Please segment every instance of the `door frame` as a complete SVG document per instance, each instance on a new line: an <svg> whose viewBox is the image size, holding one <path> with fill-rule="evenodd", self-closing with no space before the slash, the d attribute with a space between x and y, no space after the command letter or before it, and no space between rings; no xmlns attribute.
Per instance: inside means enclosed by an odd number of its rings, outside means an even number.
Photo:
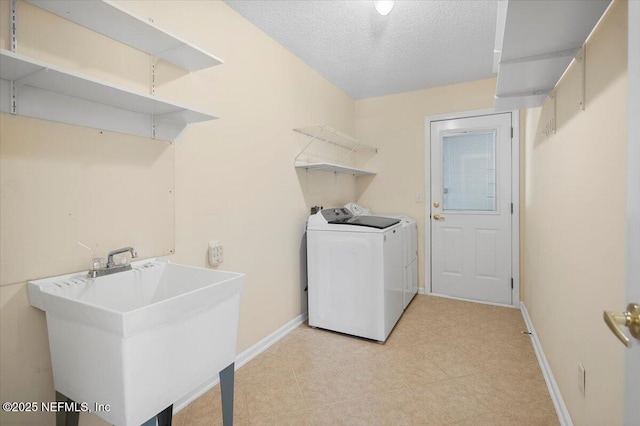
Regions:
<svg viewBox="0 0 640 426"><path fill-rule="evenodd" d="M514 281L512 297L512 303L508 305L472 300L474 302L502 306L506 306L520 309L520 217L520 121L519 110L498 112L492 109L484 109L434 115L425 117L425 191L424 198L425 202L424 221L424 293L438 296L455 298L432 292L431 243L431 219L430 214L432 202L431 193L431 122L491 115L496 115L510 112L513 131L511 158L511 197L513 204L513 211L511 225L511 251L512 255L511 262L512 276Z"/></svg>
<svg viewBox="0 0 640 426"><path fill-rule="evenodd" d="M623 304L640 301L640 266L637 261L640 257L640 184L640 171L637 167L640 162L640 124L637 119L640 112L640 2L634 1L628 1L628 107L627 124L628 128L627 155L627 203L626 288L626 298ZM640 365L636 362L640 354L640 341L631 338L632 347L625 350L625 409L624 418L625 424L640 424L640 407L637 402L640 397L640 383L636 380L640 375Z"/></svg>

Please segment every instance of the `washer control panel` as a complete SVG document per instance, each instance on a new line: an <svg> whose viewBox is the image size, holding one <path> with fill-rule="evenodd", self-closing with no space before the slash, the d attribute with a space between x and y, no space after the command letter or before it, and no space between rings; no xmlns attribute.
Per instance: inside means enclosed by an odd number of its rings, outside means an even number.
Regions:
<svg viewBox="0 0 640 426"><path fill-rule="evenodd" d="M330 223L336 221L341 221L347 220L353 217L353 216L347 208L341 207L340 208L322 209L321 212L326 221Z"/></svg>

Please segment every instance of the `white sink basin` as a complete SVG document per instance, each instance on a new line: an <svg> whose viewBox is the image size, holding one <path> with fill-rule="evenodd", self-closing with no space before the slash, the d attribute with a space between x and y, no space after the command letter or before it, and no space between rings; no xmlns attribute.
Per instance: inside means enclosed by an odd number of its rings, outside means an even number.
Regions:
<svg viewBox="0 0 640 426"><path fill-rule="evenodd" d="M87 278L86 272L28 282L30 304L46 312L55 389L77 402L87 402L90 410L97 404L109 404L111 410L94 413L115 425L139 425L180 399L217 377L217 373L235 361L240 294L244 278L242 274L172 264L162 258L132 263L133 270L95 278Z"/></svg>

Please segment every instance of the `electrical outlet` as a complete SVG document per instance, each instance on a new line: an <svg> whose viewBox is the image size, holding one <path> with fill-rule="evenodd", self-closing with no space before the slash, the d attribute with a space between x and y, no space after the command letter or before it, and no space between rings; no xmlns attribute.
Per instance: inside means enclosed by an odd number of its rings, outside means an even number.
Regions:
<svg viewBox="0 0 640 426"><path fill-rule="evenodd" d="M584 365L580 362L579 361L578 368L578 386L581 394L584 398L586 395L586 371Z"/></svg>
<svg viewBox="0 0 640 426"><path fill-rule="evenodd" d="M217 266L223 262L223 247L220 242L216 240L211 240L213 241L209 241L208 254L208 261L211 266Z"/></svg>

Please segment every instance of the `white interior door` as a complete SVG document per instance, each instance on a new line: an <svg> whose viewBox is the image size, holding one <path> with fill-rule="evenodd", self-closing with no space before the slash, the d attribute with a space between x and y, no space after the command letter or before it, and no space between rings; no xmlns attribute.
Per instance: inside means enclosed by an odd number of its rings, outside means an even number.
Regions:
<svg viewBox="0 0 640 426"><path fill-rule="evenodd" d="M627 207L627 250L626 303L640 303L640 171L638 167L640 163L640 123L637 119L640 115L640 2L635 1L628 3L628 97L628 146L627 179L628 202ZM632 425L640 425L640 358L640 340L629 335L632 345L625 353L625 424Z"/></svg>
<svg viewBox="0 0 640 426"><path fill-rule="evenodd" d="M431 122L431 228L432 292L457 297L506 304L512 304L511 245L511 113L506 113L458 119Z"/></svg>

